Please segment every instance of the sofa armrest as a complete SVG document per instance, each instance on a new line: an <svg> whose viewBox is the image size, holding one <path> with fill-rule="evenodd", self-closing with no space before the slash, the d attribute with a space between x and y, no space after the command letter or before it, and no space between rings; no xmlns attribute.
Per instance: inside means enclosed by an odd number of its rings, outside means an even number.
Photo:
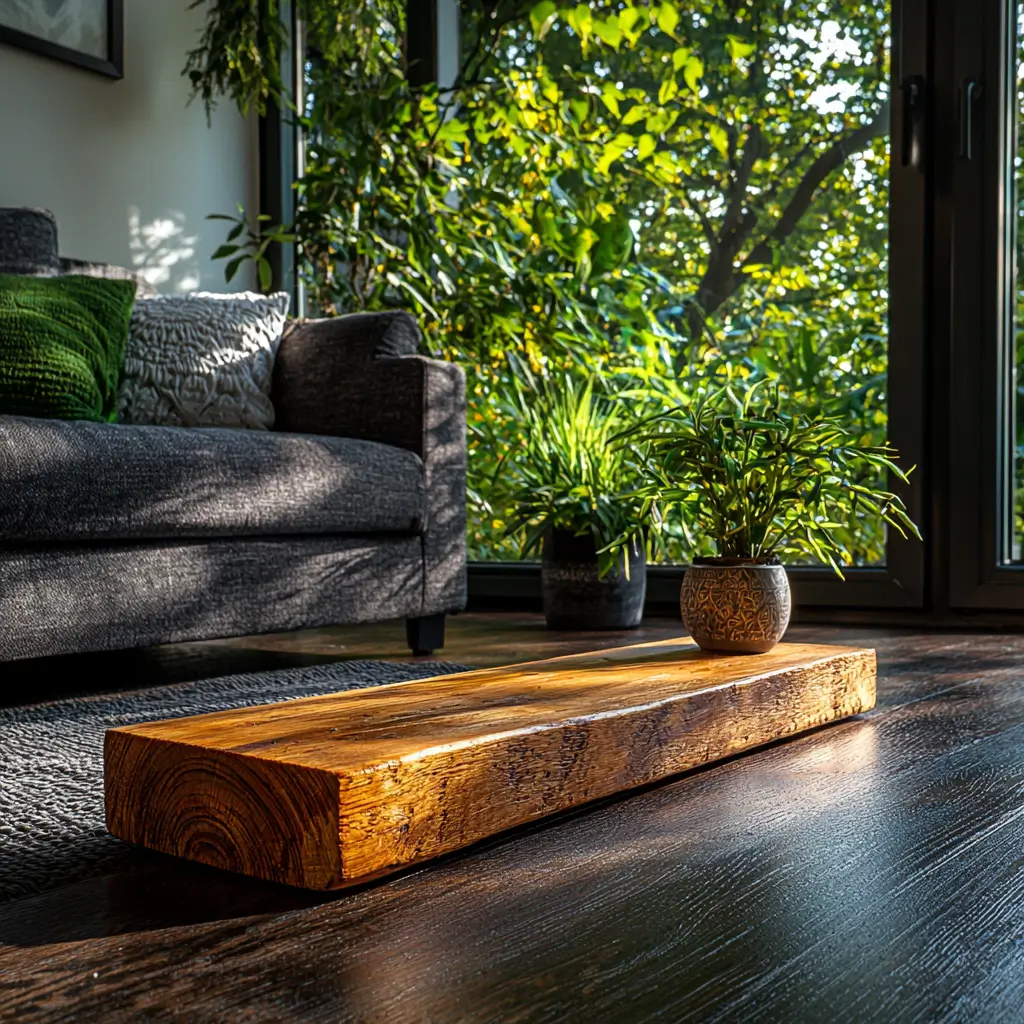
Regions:
<svg viewBox="0 0 1024 1024"><path fill-rule="evenodd" d="M424 462L427 510L424 534L424 615L462 609L466 598L466 417L465 376L461 367L415 354L421 337L414 319L404 312L353 315L295 324L282 341L275 365L272 392L275 414L275 430L356 438L384 443L416 452Z"/></svg>
<svg viewBox="0 0 1024 1024"><path fill-rule="evenodd" d="M375 359L416 354L423 337L414 317L407 312L397 310L386 312L356 313L318 319L297 319L290 322L285 332L280 349L287 359L297 360L303 355L318 362L326 359L353 364L364 364Z"/></svg>
<svg viewBox="0 0 1024 1024"><path fill-rule="evenodd" d="M421 334L414 318L404 311L350 315L292 323L284 335L275 363L272 387L276 431L348 437L377 441L414 451L426 460L429 446L437 444L438 420L451 420L450 429L462 439L463 457L465 444L465 375L456 366L417 355Z"/></svg>

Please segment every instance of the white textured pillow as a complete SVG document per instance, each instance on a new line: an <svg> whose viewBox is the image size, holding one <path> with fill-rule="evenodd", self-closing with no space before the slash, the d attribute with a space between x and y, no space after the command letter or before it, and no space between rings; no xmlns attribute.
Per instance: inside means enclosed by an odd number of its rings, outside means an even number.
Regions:
<svg viewBox="0 0 1024 1024"><path fill-rule="evenodd" d="M197 292L184 295L166 295L137 298L132 314L119 399L119 421L123 423L270 429L275 419L270 394L273 365L286 321L289 297L283 292L268 296L250 292L227 294Z"/></svg>

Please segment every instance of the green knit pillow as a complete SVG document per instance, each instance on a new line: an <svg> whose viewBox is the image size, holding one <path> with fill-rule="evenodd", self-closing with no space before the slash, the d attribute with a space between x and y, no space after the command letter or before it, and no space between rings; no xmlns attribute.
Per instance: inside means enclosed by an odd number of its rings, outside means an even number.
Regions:
<svg viewBox="0 0 1024 1024"><path fill-rule="evenodd" d="M117 413L117 393L136 287L134 282L73 275L50 277L0 275L0 413L46 418L115 421Z"/></svg>

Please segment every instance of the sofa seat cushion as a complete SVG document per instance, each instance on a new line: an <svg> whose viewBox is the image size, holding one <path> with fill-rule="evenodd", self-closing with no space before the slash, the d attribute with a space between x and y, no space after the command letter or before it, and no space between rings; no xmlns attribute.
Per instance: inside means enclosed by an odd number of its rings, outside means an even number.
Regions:
<svg viewBox="0 0 1024 1024"><path fill-rule="evenodd" d="M416 454L380 443L344 438L230 429L137 426L0 416L0 544L69 541L330 534L419 533L425 517L424 465Z"/></svg>

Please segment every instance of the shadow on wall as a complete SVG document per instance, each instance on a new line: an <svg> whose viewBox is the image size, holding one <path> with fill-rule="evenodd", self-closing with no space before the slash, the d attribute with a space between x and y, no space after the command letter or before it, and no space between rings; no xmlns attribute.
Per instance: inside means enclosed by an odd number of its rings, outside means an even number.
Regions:
<svg viewBox="0 0 1024 1024"><path fill-rule="evenodd" d="M139 208L131 205L128 210L129 239L132 267L160 292L168 293L197 290L200 286L200 275L197 256L200 235L187 233L185 215L179 211L166 211L149 221L145 221Z"/></svg>

